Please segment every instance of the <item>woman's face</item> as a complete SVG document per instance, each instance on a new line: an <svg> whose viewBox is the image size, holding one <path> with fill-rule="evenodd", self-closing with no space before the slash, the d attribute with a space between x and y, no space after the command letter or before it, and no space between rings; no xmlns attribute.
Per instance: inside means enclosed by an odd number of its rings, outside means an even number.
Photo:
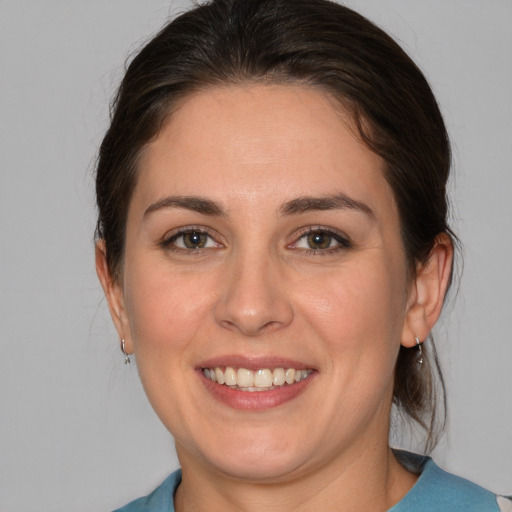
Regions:
<svg viewBox="0 0 512 512"><path fill-rule="evenodd" d="M356 139L348 119L325 93L301 86L251 85L212 89L187 98L145 151L140 166L140 176L129 208L122 283L117 287L119 327L129 350L133 349L144 388L156 412L174 436L182 464L194 464L235 476L256 479L287 478L387 442L394 367L408 313L409 285L394 196L383 176L384 162Z"/></svg>

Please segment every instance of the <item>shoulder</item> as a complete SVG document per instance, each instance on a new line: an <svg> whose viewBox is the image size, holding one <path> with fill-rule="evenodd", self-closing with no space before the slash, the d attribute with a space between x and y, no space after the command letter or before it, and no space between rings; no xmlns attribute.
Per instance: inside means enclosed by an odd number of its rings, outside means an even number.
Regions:
<svg viewBox="0 0 512 512"><path fill-rule="evenodd" d="M494 494L467 480L447 472L438 467L429 457L410 456L408 467L411 461L419 465L420 476L416 484L403 499L389 512L399 512L413 510L419 512L446 512L450 511L473 512L512 512L512 503L506 498L498 497ZM397 457L402 461L402 456ZM409 454L405 454L406 459Z"/></svg>
<svg viewBox="0 0 512 512"><path fill-rule="evenodd" d="M138 499L129 503L123 507L113 512L174 512L174 508L173 499L176 489L181 481L181 470L178 470L173 473L159 486L149 495Z"/></svg>

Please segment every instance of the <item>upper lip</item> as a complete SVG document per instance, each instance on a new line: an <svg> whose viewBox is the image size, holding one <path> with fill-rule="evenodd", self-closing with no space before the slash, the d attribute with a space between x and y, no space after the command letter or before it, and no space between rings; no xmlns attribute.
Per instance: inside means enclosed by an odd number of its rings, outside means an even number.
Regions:
<svg viewBox="0 0 512 512"><path fill-rule="evenodd" d="M243 368L254 371L265 368L292 368L298 370L314 369L311 365L289 358L273 356L252 356L231 354L231 355L218 356L206 360L197 365L198 369L203 368L229 367L238 368Z"/></svg>

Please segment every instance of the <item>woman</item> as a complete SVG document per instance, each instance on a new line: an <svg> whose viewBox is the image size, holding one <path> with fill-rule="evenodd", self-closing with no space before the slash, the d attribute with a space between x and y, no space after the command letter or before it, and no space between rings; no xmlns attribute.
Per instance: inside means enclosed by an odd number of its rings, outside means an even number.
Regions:
<svg viewBox="0 0 512 512"><path fill-rule="evenodd" d="M323 0L221 0L198 7L169 24L133 59L119 90L110 127L101 146L97 172L98 223L97 268L127 362L134 352L145 391L157 414L174 437L182 470L170 476L152 495L124 507L125 511L278 510L466 510L500 510L495 495L440 470L430 459L390 450L388 438L392 403L427 430L427 447L436 440L436 377L438 367L432 340L425 344L439 315L451 280L454 238L447 224L446 183L450 167L450 145L437 104L421 72L385 33L351 10Z"/></svg>

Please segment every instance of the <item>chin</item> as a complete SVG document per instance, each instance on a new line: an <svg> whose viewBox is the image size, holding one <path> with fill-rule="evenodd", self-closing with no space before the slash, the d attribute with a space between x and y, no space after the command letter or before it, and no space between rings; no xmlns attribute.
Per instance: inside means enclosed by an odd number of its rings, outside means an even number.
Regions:
<svg viewBox="0 0 512 512"><path fill-rule="evenodd" d="M193 451L211 468L234 479L238 479L262 483L269 482L284 481L301 471L307 461L311 460L314 450L309 450L305 443L292 444L284 428L280 428L278 432L269 432L267 428L262 432L227 432L222 436L202 446L196 446ZM178 456L180 451L177 443Z"/></svg>
<svg viewBox="0 0 512 512"><path fill-rule="evenodd" d="M230 460L225 460L225 458L210 461L213 467L224 474L236 479L259 483L285 481L300 472L303 465L295 456L280 457L275 454L261 453L242 454L238 456L231 456Z"/></svg>

